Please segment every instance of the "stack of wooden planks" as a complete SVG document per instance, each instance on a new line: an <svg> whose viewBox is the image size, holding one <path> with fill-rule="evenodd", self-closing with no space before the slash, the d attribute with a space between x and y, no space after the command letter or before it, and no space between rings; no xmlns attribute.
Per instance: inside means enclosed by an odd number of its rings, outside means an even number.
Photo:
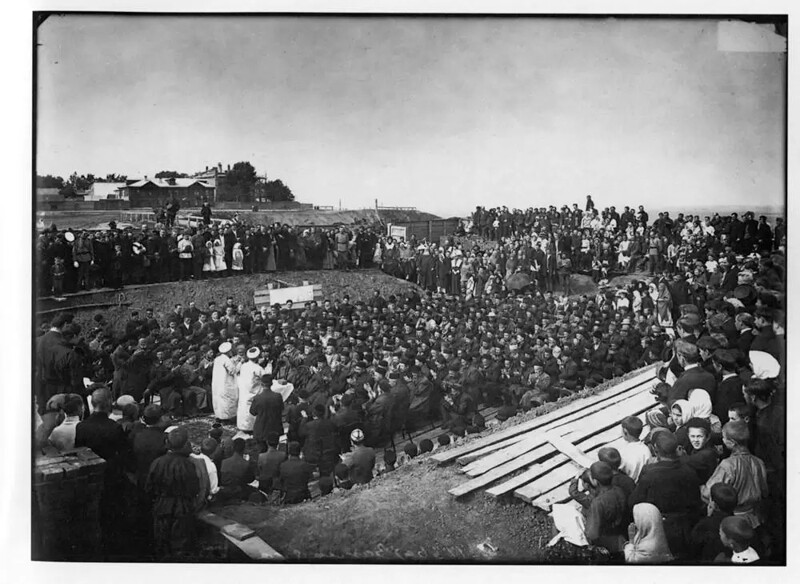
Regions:
<svg viewBox="0 0 800 584"><path fill-rule="evenodd" d="M636 375L586 399L576 401L542 416L434 455L430 459L441 465L455 461L468 480L448 491L457 498L484 488L492 498L510 494L548 511L553 503L569 500L568 482L582 469L597 459L596 451L607 445L613 445L622 440L620 422L628 416L642 416L657 405L650 391L658 381L656 377L657 364L641 369Z"/></svg>

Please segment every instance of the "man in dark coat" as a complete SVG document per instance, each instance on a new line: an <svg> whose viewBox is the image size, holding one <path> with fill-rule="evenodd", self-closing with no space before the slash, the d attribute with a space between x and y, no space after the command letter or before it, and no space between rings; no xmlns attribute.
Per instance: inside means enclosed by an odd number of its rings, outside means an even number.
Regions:
<svg viewBox="0 0 800 584"><path fill-rule="evenodd" d="M248 485L255 480L255 465L251 461L245 460L244 456L246 443L244 439L238 438L233 440L233 454L222 461L220 476L220 499L225 500L246 500L254 490Z"/></svg>
<svg viewBox="0 0 800 584"><path fill-rule="evenodd" d="M153 499L153 520L156 555L161 559L174 559L191 550L195 537L194 517L200 485L195 466L189 458L191 447L186 429L179 427L169 433L167 439L169 451L155 460L152 464L144 487Z"/></svg>
<svg viewBox="0 0 800 584"><path fill-rule="evenodd" d="M151 404L145 408L143 418L145 427L135 432L132 437L131 444L132 454L135 465L136 482L139 487L143 489L151 465L154 460L167 452L166 441L166 435L164 429L160 423L163 413L160 405Z"/></svg>
<svg viewBox="0 0 800 584"><path fill-rule="evenodd" d="M266 452L261 453L258 458L257 465L257 472L260 490L269 496L274 488L279 475L280 466L287 458L286 453L282 450L278 450L279 440L279 434L271 433L267 435L266 441L268 448Z"/></svg>
<svg viewBox="0 0 800 584"><path fill-rule="evenodd" d="M351 442L353 447L353 451L349 461L350 474L353 484L368 484L372 479L376 456L374 450L364 445L364 433L359 429L355 429L351 434Z"/></svg>
<svg viewBox="0 0 800 584"><path fill-rule="evenodd" d="M718 417L722 426L729 420L728 411L732 405L744 402L743 383L736 371L737 366L735 354L729 349L717 349L712 356L712 362L721 379L718 385L713 403L712 413Z"/></svg>
<svg viewBox="0 0 800 584"><path fill-rule="evenodd" d="M313 410L313 420L304 419L299 428L299 436L304 439L303 455L305 461L311 465L318 466L320 475L331 475L339 458L336 427L331 420L325 418L325 406L317 403Z"/></svg>
<svg viewBox="0 0 800 584"><path fill-rule="evenodd" d="M106 553L114 553L120 550L122 543L121 535L123 490L125 482L123 470L129 451L126 436L121 426L109 418L112 406L111 392L105 388L94 390L91 396L93 412L84 420L76 425L75 448L87 447L106 460L104 475L104 487L100 502L100 526L102 534L102 540Z"/></svg>
<svg viewBox="0 0 800 584"><path fill-rule="evenodd" d="M638 503L645 502L652 503L660 510L664 518L664 529L670 550L677 559L686 555L690 531L699 517L702 506L700 495L700 482L695 472L690 468L681 464L677 456L677 440L670 432L659 432L654 440L657 462L646 465L643 469L636 487L628 500L631 508Z"/></svg>
<svg viewBox="0 0 800 584"><path fill-rule="evenodd" d="M264 389L254 397L250 407L250 414L256 416L253 429L253 436L257 443L263 448L267 446L267 438L271 433L280 437L285 433L282 420L284 404L281 395L271 389L272 381L272 375L266 374L261 377Z"/></svg>
<svg viewBox="0 0 800 584"><path fill-rule="evenodd" d="M308 484L312 477L313 471L313 467L306 462L300 459L300 443L291 441L288 445L288 459L282 463L279 468L279 481L282 499L283 502L290 504L298 503L311 498Z"/></svg>
<svg viewBox="0 0 800 584"><path fill-rule="evenodd" d="M684 339L680 339L675 342L675 353L679 364L684 369L670 389L667 396L668 404L670 408L674 402L680 399L687 399L690 391L697 388L706 390L713 402L717 385L714 375L700 367L700 356L696 344L689 342Z"/></svg>

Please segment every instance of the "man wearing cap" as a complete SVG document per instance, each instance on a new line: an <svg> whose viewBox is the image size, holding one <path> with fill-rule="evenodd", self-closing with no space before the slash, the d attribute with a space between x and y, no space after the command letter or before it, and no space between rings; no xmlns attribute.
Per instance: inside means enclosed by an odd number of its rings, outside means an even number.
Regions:
<svg viewBox="0 0 800 584"><path fill-rule="evenodd" d="M713 408L712 413L718 417L723 426L728 420L728 411L733 404L744 402L743 385L742 378L736 373L737 369L736 354L728 349L716 349L712 356L712 363L720 379L713 401Z"/></svg>
<svg viewBox="0 0 800 584"><path fill-rule="evenodd" d="M152 463L145 484L145 489L153 499L153 521L156 556L160 559L175 558L191 550L195 536L194 515L200 486L195 466L189 459L191 449L186 428L179 427L171 431L167 438L168 452L158 458Z"/></svg>
<svg viewBox="0 0 800 584"><path fill-rule="evenodd" d="M226 341L219 345L219 355L215 358L212 373L212 401L215 417L218 421L231 420L236 416L238 404L238 388L236 374L237 367L229 355L233 347L231 343Z"/></svg>
<svg viewBox="0 0 800 584"><path fill-rule="evenodd" d="M364 435L362 430L356 428L350 433L350 438L353 449L346 463L350 470L350 478L354 484L367 484L372 480L376 457L374 449L364 445Z"/></svg>
<svg viewBox="0 0 800 584"><path fill-rule="evenodd" d="M237 419L237 427L240 431L247 432L252 432L254 427L255 417L251 412L251 405L256 394L261 387L261 377L264 373L263 369L256 361L260 355L260 349L257 347L252 347L246 353L247 361L240 366L237 378L238 396Z"/></svg>

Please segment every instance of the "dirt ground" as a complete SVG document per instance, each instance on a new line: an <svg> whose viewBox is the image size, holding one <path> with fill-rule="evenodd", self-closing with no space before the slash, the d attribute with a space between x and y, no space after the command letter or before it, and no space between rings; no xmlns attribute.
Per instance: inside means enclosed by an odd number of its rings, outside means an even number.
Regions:
<svg viewBox="0 0 800 584"><path fill-rule="evenodd" d="M509 501L498 502L479 492L469 500L456 500L446 491L465 479L454 468L438 468L425 459L417 459L393 472L376 478L369 485L357 486L349 491L340 491L301 505L280 507L247 504L226 506L217 512L255 529L260 537L289 560L427 561L465 561L539 563L545 560L543 549L551 537L549 521L545 514L519 502ZM478 546L488 542L497 551L481 551Z"/></svg>

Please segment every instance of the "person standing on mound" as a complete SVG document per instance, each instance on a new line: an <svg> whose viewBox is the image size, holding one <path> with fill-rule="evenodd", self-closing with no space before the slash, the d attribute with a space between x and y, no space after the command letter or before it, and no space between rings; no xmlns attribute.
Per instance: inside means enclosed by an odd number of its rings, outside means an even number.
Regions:
<svg viewBox="0 0 800 584"><path fill-rule="evenodd" d="M215 358L212 371L212 401L215 418L219 421L232 419L237 415L238 395L238 389L236 375L236 366L229 355L233 347L230 342L223 342L219 347L219 355Z"/></svg>

